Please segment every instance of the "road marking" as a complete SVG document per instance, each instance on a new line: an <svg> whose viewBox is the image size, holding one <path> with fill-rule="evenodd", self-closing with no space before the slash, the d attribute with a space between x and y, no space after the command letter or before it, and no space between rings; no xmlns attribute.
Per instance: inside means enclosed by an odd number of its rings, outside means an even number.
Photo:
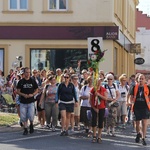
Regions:
<svg viewBox="0 0 150 150"><path fill-rule="evenodd" d="M8 140L0 141L4 143L15 142L20 141L33 139L46 137L50 137L55 135L59 135L59 133L52 133L49 135L43 135L31 136L33 137L27 136L22 138L16 139Z"/></svg>
<svg viewBox="0 0 150 150"><path fill-rule="evenodd" d="M46 135L40 135L42 134L38 135L29 137L31 136L27 136L31 134L28 134L26 137L16 139L6 140L0 142L6 143L20 141L27 140L34 139L38 138L49 137L57 135L60 135L60 132L50 132L50 134ZM79 131L77 131L73 133L69 133L70 136L74 134L79 133ZM42 133L40 131L38 132L34 132L37 133ZM37 131L38 131L38 130L37 129Z"/></svg>

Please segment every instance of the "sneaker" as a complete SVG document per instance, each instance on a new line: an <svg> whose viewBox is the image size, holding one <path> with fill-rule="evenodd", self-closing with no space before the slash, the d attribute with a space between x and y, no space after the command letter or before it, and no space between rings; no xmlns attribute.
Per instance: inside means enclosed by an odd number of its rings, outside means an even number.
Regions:
<svg viewBox="0 0 150 150"><path fill-rule="evenodd" d="M19 118L18 123L22 128L23 126L23 124Z"/></svg>
<svg viewBox="0 0 150 150"><path fill-rule="evenodd" d="M116 134L114 133L112 133L112 137L116 137Z"/></svg>
<svg viewBox="0 0 150 150"><path fill-rule="evenodd" d="M51 128L50 124L47 124L46 127L50 129Z"/></svg>
<svg viewBox="0 0 150 150"><path fill-rule="evenodd" d="M144 138L142 139L142 143L145 147L147 144Z"/></svg>
<svg viewBox="0 0 150 150"><path fill-rule="evenodd" d="M33 124L30 124L30 133L31 135L34 131Z"/></svg>
<svg viewBox="0 0 150 150"><path fill-rule="evenodd" d="M55 126L52 126L52 131L55 132L56 131Z"/></svg>
<svg viewBox="0 0 150 150"><path fill-rule="evenodd" d="M68 134L68 130L65 131L65 136L66 136L70 135Z"/></svg>
<svg viewBox="0 0 150 150"><path fill-rule="evenodd" d="M107 136L111 136L111 135L109 131L107 131Z"/></svg>
<svg viewBox="0 0 150 150"><path fill-rule="evenodd" d="M45 125L41 125L41 128L44 129L45 127Z"/></svg>
<svg viewBox="0 0 150 150"><path fill-rule="evenodd" d="M74 132L74 129L73 128L69 131Z"/></svg>
<svg viewBox="0 0 150 150"><path fill-rule="evenodd" d="M138 133L136 137L135 142L138 143L140 142L140 138L142 137L141 133Z"/></svg>
<svg viewBox="0 0 150 150"><path fill-rule="evenodd" d="M122 128L125 129L126 129L126 125L124 124L122 124Z"/></svg>
<svg viewBox="0 0 150 150"><path fill-rule="evenodd" d="M89 131L87 137L92 137L93 132L90 130Z"/></svg>
<svg viewBox="0 0 150 150"><path fill-rule="evenodd" d="M61 131L60 137L61 136L63 136L67 133L65 131Z"/></svg>
<svg viewBox="0 0 150 150"><path fill-rule="evenodd" d="M78 125L77 129L79 132L80 128L80 125Z"/></svg>
<svg viewBox="0 0 150 150"><path fill-rule="evenodd" d="M24 130L23 135L27 135L28 133L28 132L27 128L24 128Z"/></svg>
<svg viewBox="0 0 150 150"><path fill-rule="evenodd" d="M136 133L136 129L134 129L133 128L132 133Z"/></svg>
<svg viewBox="0 0 150 150"><path fill-rule="evenodd" d="M23 123L21 122L20 121L20 126L23 127Z"/></svg>
<svg viewBox="0 0 150 150"><path fill-rule="evenodd" d="M85 133L88 133L89 131L89 129L85 129Z"/></svg>

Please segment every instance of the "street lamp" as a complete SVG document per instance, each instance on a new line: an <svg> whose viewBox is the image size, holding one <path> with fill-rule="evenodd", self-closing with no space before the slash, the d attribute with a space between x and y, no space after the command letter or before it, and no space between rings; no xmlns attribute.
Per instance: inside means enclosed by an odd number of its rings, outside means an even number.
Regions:
<svg viewBox="0 0 150 150"><path fill-rule="evenodd" d="M20 63L20 67L22 67L22 63L23 57L21 56L16 56L16 58Z"/></svg>

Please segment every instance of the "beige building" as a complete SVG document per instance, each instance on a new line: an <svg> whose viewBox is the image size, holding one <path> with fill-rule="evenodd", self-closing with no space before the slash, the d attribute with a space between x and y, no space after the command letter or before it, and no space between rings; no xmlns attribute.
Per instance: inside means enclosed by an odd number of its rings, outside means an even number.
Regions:
<svg viewBox="0 0 150 150"><path fill-rule="evenodd" d="M54 69L58 67L64 68L69 66L76 67L76 63L79 59L83 60L83 68L87 59L87 50L88 46L87 41L87 37L103 37L103 49L108 49L104 56L105 60L100 64L100 68L107 72L112 71L117 74L126 73L130 75L135 72L134 59L134 55L130 54L130 44L135 42L135 22L136 6L139 0L69 0L1 0L0 3L0 58L0 69L4 71L6 75L11 67L16 65L16 56L22 56L23 58L22 62L23 66L28 66L32 68L43 69Z"/></svg>

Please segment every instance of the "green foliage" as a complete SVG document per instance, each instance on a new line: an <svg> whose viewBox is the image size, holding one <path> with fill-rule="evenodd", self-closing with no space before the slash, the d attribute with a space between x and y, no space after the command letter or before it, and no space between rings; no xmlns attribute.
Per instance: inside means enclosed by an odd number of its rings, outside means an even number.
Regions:
<svg viewBox="0 0 150 150"><path fill-rule="evenodd" d="M19 118L17 114L13 114L7 113L9 114L4 113L0 113L0 126L7 126L12 124L18 121Z"/></svg>

